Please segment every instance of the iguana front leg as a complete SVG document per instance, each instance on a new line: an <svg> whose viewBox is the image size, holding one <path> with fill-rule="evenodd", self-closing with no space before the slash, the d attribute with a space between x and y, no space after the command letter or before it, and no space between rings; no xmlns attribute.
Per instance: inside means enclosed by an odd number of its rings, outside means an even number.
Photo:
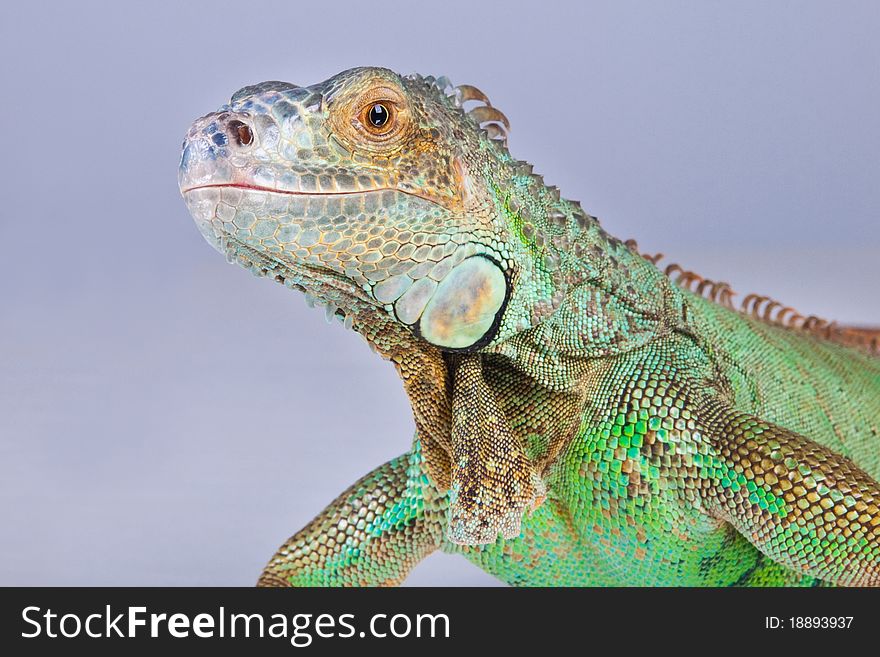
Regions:
<svg viewBox="0 0 880 657"><path fill-rule="evenodd" d="M880 585L880 485L848 459L796 433L746 414L732 411L718 403L711 403L701 412L700 421L705 425L716 452L715 463L707 464L713 473L706 501L709 511L730 523L764 554L786 567L841 585Z"/></svg>
<svg viewBox="0 0 880 657"><path fill-rule="evenodd" d="M287 541L269 562L258 581L258 586L387 586L401 583L417 563L439 547L442 537L442 523L445 517L446 498L433 488L424 472L421 451L417 440L412 452L392 460L370 472L341 495L303 529Z"/></svg>

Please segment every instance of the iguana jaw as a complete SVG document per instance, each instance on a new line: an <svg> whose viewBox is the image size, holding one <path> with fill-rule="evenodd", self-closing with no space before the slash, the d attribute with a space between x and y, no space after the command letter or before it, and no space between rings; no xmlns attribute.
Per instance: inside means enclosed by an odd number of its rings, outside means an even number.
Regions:
<svg viewBox="0 0 880 657"><path fill-rule="evenodd" d="M393 316L400 304L393 305L414 283L410 280L395 293L383 292L396 273L376 264L380 258L393 255L379 236L393 230L387 224L401 224L400 216L442 216L445 210L433 202L408 193L389 189L344 193L310 194L271 189L248 183L209 182L188 186L181 178L182 193L192 216L205 239L232 262L240 264L254 273L286 281L288 287L303 290L317 301L344 310L354 311L351 301L382 309ZM410 267L415 263L403 256L399 266ZM432 267L436 264L425 257L425 264Z"/></svg>
<svg viewBox="0 0 880 657"><path fill-rule="evenodd" d="M280 249L270 250L265 248L259 239L255 239L244 231L219 219L218 214L224 192L244 192L249 195L274 195L278 192L243 185L205 184L182 190L182 194L201 233L214 248L225 255L228 262L239 265L257 276L270 278L290 289L305 293L307 304L324 306L327 319L340 319L349 329L353 326L355 317L366 309L381 309L374 299L357 284L342 273L331 268L315 263L302 262L286 256Z"/></svg>
<svg viewBox="0 0 880 657"><path fill-rule="evenodd" d="M406 191L387 189L340 193L305 193L271 188L248 182L226 182L230 177L222 167L216 172L220 182L204 173L189 177L187 168L181 178L182 193L198 227L209 243L258 275L269 275L295 289L302 289L328 307L328 317L353 315L357 309L353 301L381 309L418 337L450 351L477 349L488 341L497 329L509 292L509 282L497 260L468 243L463 245L437 230L449 220L450 212L437 202ZM344 279L347 292L340 292L339 285ZM240 170L234 178L245 176Z"/></svg>

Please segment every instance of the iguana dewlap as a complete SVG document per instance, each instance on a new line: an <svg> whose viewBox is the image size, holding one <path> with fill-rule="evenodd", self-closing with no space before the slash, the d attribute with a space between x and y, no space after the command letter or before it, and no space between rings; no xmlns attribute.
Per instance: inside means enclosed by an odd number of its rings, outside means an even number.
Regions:
<svg viewBox="0 0 880 657"><path fill-rule="evenodd" d="M799 315L764 297L747 296L747 313L732 309L730 288L670 266L666 274L634 248L605 233L597 221L511 156L506 147L507 120L474 86L451 87L444 78L403 77L384 69L360 67L308 87L269 81L236 91L228 105L195 121L185 138L179 172L180 189L202 235L231 261L300 291L359 333L397 368L411 403L417 432L410 452L368 473L281 547L259 579L265 585L372 585L400 583L415 564L436 549L461 553L507 583L523 585L731 585L880 584L880 363L875 332L848 330Z"/></svg>

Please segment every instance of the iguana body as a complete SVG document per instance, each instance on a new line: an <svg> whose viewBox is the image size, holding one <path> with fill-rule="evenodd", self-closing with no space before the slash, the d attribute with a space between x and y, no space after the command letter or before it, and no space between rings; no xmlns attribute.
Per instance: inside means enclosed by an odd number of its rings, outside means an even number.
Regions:
<svg viewBox="0 0 880 657"><path fill-rule="evenodd" d="M506 120L476 88L369 68L353 69L309 88L274 81L241 90L219 111L195 121L184 144L179 185L205 239L236 262L314 297L396 365L411 403L417 431L411 452L374 470L344 493L276 553L259 580L264 585L376 585L400 583L417 562L436 549L460 553L507 583L522 585L880 585L880 360L869 353L873 334L858 334L862 349L835 343L856 341L845 331L800 318L796 329L738 312L674 284L651 260L603 231L598 222L508 154L504 141Z"/></svg>

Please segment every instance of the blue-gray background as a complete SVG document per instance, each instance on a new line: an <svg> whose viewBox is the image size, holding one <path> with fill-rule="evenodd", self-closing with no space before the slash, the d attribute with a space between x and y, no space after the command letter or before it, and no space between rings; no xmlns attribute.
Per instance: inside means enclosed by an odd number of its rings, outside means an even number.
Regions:
<svg viewBox="0 0 880 657"><path fill-rule="evenodd" d="M307 308L300 296L229 265L199 237L178 194L175 175L180 141L192 119L217 107L239 86L271 78L309 84L352 66L369 64L448 77L481 87L512 120L511 148L623 238L637 237L644 250L661 251L705 275L732 281L736 290L768 293L807 312L855 323L880 324L877 284L880 253L880 2L432 2L214 2L205 3L16 3L4 9L0 37L2 117L0 136L0 584L251 584L278 545L365 471L408 449L412 427L408 404L391 366L375 357L358 337ZM435 555L414 570L410 584L491 584L495 581L458 557Z"/></svg>

